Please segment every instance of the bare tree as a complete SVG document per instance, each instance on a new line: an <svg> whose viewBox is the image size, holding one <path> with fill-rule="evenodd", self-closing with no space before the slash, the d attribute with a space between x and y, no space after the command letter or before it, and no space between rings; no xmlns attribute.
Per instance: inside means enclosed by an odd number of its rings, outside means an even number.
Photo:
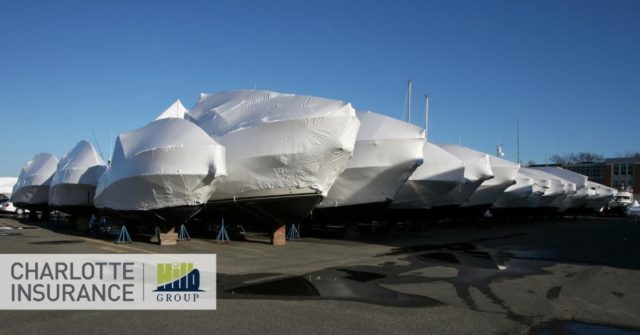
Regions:
<svg viewBox="0 0 640 335"><path fill-rule="evenodd" d="M576 159L575 163L590 162L600 162L604 161L604 157L601 155L589 152L581 152L577 154L576 155Z"/></svg>
<svg viewBox="0 0 640 335"><path fill-rule="evenodd" d="M631 158L635 158L640 159L640 151L633 152L629 151L623 156L626 157Z"/></svg>
<svg viewBox="0 0 640 335"><path fill-rule="evenodd" d="M565 156L562 156L558 154L555 154L550 157L549 156L549 161L555 164L564 165L562 164L567 164L567 161Z"/></svg>
<svg viewBox="0 0 640 335"><path fill-rule="evenodd" d="M562 165L570 164L585 163L600 162L604 161L604 156L595 153L589 152L580 152L578 153L571 153L562 155L556 154L552 155L549 159L552 163Z"/></svg>

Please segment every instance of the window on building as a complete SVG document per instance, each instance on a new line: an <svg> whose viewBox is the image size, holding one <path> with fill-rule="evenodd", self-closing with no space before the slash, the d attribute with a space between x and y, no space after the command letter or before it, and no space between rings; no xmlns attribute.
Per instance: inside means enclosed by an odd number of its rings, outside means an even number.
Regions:
<svg viewBox="0 0 640 335"><path fill-rule="evenodd" d="M614 164L614 175L619 175L619 164Z"/></svg>
<svg viewBox="0 0 640 335"><path fill-rule="evenodd" d="M627 174L626 171L627 165L625 164L620 164L620 173L621 175L625 175Z"/></svg>
<svg viewBox="0 0 640 335"><path fill-rule="evenodd" d="M634 171L634 165L632 164L628 164L627 170L629 175L633 175Z"/></svg>

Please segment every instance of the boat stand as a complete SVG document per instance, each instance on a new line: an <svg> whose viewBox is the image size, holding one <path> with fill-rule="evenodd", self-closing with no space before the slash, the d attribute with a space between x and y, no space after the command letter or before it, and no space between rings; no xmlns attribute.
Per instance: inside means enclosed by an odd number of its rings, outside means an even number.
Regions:
<svg viewBox="0 0 640 335"><path fill-rule="evenodd" d="M178 235L178 240L190 240L190 237L186 228L184 224L183 223L180 227Z"/></svg>
<svg viewBox="0 0 640 335"><path fill-rule="evenodd" d="M116 243L128 243L132 244L132 240L125 225L122 225L118 238L115 242Z"/></svg>
<svg viewBox="0 0 640 335"><path fill-rule="evenodd" d="M299 229L297 228L295 223L293 223L287 233L286 239L290 241L297 240L301 240L300 234L299 233Z"/></svg>
<svg viewBox="0 0 640 335"><path fill-rule="evenodd" d="M224 218L223 218L220 225L216 239L217 242L220 243L229 242L230 240L224 225Z"/></svg>

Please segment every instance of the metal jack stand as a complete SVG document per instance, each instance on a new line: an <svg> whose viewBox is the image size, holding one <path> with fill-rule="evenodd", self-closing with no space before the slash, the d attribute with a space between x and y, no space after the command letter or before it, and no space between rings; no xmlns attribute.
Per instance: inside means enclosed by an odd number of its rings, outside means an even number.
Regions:
<svg viewBox="0 0 640 335"><path fill-rule="evenodd" d="M154 234L159 240L161 232L161 231L159 227L160 226L156 226L154 229Z"/></svg>
<svg viewBox="0 0 640 335"><path fill-rule="evenodd" d="M296 226L296 224L291 224L291 226L288 232L287 233L286 239L291 241L296 240L301 240L301 238L299 234L299 230Z"/></svg>
<svg viewBox="0 0 640 335"><path fill-rule="evenodd" d="M184 224L183 223L180 227L178 236L178 240L190 240L190 237L186 228Z"/></svg>
<svg viewBox="0 0 640 335"><path fill-rule="evenodd" d="M114 242L117 243L128 243L132 244L132 240L125 225L122 225L118 239Z"/></svg>
<svg viewBox="0 0 640 335"><path fill-rule="evenodd" d="M230 240L224 225L224 219L222 219L220 227L217 234L216 241L219 243L229 242Z"/></svg>

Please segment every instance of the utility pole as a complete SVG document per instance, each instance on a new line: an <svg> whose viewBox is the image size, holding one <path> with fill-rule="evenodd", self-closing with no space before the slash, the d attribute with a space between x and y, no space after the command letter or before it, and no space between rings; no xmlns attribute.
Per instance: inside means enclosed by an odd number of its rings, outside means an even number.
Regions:
<svg viewBox="0 0 640 335"><path fill-rule="evenodd" d="M408 80L408 85L407 104L407 111L408 117L407 119L408 123L411 123L411 113L412 105L411 107L412 95L412 80Z"/></svg>
<svg viewBox="0 0 640 335"><path fill-rule="evenodd" d="M425 126L426 138L428 138L429 132L428 128L429 114L429 97L426 93L424 96L424 108Z"/></svg>
<svg viewBox="0 0 640 335"><path fill-rule="evenodd" d="M517 140L517 161L520 165L521 164L520 157L520 136L519 117L519 104L517 104L516 115L516 120Z"/></svg>

